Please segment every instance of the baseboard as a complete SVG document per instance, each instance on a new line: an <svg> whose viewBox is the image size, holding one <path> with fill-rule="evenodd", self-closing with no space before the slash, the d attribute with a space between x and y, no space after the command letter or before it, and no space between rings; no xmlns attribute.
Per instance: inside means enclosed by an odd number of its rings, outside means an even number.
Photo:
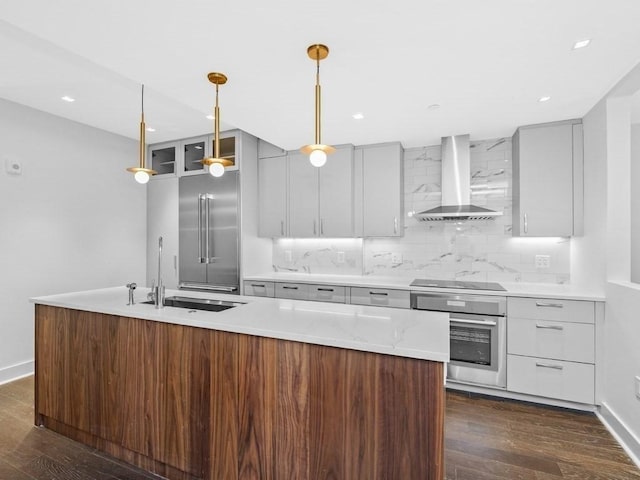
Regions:
<svg viewBox="0 0 640 480"><path fill-rule="evenodd" d="M600 409L596 414L600 420L623 448L635 464L640 468L640 439L634 434L611 408L603 401Z"/></svg>
<svg viewBox="0 0 640 480"><path fill-rule="evenodd" d="M11 382L18 379L34 374L34 360L25 362L0 369L0 385Z"/></svg>

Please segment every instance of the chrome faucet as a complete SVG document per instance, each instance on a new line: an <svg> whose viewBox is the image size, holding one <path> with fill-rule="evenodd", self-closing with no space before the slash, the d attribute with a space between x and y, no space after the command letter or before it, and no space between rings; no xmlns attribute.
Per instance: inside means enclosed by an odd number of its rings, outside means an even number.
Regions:
<svg viewBox="0 0 640 480"><path fill-rule="evenodd" d="M163 283L161 273L162 255L162 251L163 239L160 235L158 245L158 270L157 283L154 279L151 289L151 291L148 295L149 300L153 301L156 308L159 309L164 307L165 291L165 287Z"/></svg>
<svg viewBox="0 0 640 480"><path fill-rule="evenodd" d="M134 291L137 287L137 284L132 282L132 283L127 284L126 286L129 290L129 303L126 305L133 305L135 304L134 295Z"/></svg>

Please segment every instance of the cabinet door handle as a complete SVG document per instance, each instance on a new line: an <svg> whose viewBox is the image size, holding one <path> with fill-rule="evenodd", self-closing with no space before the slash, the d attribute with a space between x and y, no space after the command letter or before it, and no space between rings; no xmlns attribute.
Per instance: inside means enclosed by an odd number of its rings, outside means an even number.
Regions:
<svg viewBox="0 0 640 480"><path fill-rule="evenodd" d="M398 232L398 218L396 217L394 217L394 234L397 234Z"/></svg>
<svg viewBox="0 0 640 480"><path fill-rule="evenodd" d="M281 235L284 236L284 220L281 220Z"/></svg>
<svg viewBox="0 0 640 480"><path fill-rule="evenodd" d="M264 284L253 284L252 282L251 286L257 288L264 288L267 286Z"/></svg>
<svg viewBox="0 0 640 480"><path fill-rule="evenodd" d="M334 289L332 288L317 288L317 291L330 292L334 292Z"/></svg>
<svg viewBox="0 0 640 480"><path fill-rule="evenodd" d="M548 364L546 363L536 362L536 367L546 368L558 370L563 370L563 366L561 365Z"/></svg>
<svg viewBox="0 0 640 480"><path fill-rule="evenodd" d="M560 303L556 303L546 302L537 301L535 306L542 307L558 308L562 308L565 306L564 305Z"/></svg>
<svg viewBox="0 0 640 480"><path fill-rule="evenodd" d="M289 289L296 290L300 287L294 286L285 286L287 285L281 287L284 289Z"/></svg>
<svg viewBox="0 0 640 480"><path fill-rule="evenodd" d="M536 324L536 328L539 329L544 329L557 330L561 331L565 329L564 328L563 326L550 325L546 325Z"/></svg>
<svg viewBox="0 0 640 480"><path fill-rule="evenodd" d="M524 232L525 234L528 233L528 217L526 213L524 213Z"/></svg>
<svg viewBox="0 0 640 480"><path fill-rule="evenodd" d="M324 235L323 220L324 219L320 219L320 234L323 235Z"/></svg>
<svg viewBox="0 0 640 480"><path fill-rule="evenodd" d="M380 292L370 291L369 293L370 295L381 296L388 296L388 293L386 292Z"/></svg>
<svg viewBox="0 0 640 480"><path fill-rule="evenodd" d="M316 220L313 220L313 234L316 235L317 235L317 230L316 225L317 227Z"/></svg>

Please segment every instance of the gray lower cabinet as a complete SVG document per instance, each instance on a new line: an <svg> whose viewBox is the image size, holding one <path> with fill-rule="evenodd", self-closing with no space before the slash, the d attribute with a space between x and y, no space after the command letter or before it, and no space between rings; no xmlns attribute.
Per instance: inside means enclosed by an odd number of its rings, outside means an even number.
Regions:
<svg viewBox="0 0 640 480"><path fill-rule="evenodd" d="M567 401L589 404L595 404L595 363L596 359L595 312L595 303L590 301L563 300L555 299L510 297L507 301L508 318L507 323L507 390L514 392Z"/></svg>
<svg viewBox="0 0 640 480"><path fill-rule="evenodd" d="M244 295L252 296L273 297L275 296L275 286L274 282L256 281L245 280L243 284L244 286Z"/></svg>
<svg viewBox="0 0 640 480"><path fill-rule="evenodd" d="M275 297L278 298L294 299L299 300L308 300L309 296L309 285L301 283L275 283Z"/></svg>
<svg viewBox="0 0 640 480"><path fill-rule="evenodd" d="M337 303L346 303L347 299L346 293L347 287L343 286L329 285L309 285L309 300Z"/></svg>
<svg viewBox="0 0 640 480"><path fill-rule="evenodd" d="M350 303L353 304L391 307L406 308L410 308L410 294L408 290L401 290L380 288L360 287L350 287Z"/></svg>

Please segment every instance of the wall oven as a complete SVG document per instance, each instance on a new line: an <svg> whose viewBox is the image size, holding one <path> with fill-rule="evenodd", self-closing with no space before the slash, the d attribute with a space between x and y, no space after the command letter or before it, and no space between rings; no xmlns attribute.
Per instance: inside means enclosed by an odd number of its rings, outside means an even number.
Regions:
<svg viewBox="0 0 640 480"><path fill-rule="evenodd" d="M447 381L502 389L506 389L506 297L502 296L446 293L438 293L411 291L411 309L446 312L450 312L450 362L447 367Z"/></svg>

